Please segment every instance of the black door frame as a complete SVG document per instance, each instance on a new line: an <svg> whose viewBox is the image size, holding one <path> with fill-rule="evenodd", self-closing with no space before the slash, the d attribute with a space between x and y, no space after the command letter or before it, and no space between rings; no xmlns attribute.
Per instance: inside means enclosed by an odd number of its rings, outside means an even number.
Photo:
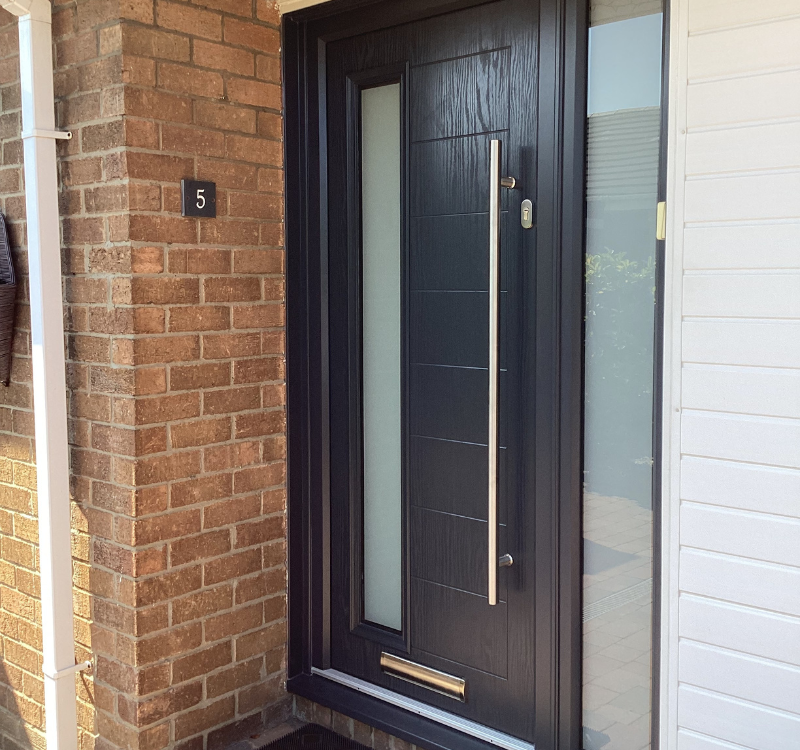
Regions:
<svg viewBox="0 0 800 750"><path fill-rule="evenodd" d="M312 673L312 667L327 669L330 660L329 473L329 392L327 377L327 258L325 76L325 44L334 40L479 4L487 0L333 0L283 18L283 53L285 140L288 403L289 625L288 690L429 750L488 750L487 743ZM556 483L550 502L537 512L537 521L552 529L555 549L542 554L537 596L537 632L551 634L536 645L537 680L550 701L533 707L537 715L536 745L544 750L575 750L581 746L581 582L582 562L581 525L584 203L587 0L553 0L542 4L540 19L539 153L557 155L539 175L537 217L549 216L549 234L539 233L537 245L558 247L550 283L541 288L561 325L550 352L557 361L557 396L549 432L541 438L553 442L552 463Z"/></svg>

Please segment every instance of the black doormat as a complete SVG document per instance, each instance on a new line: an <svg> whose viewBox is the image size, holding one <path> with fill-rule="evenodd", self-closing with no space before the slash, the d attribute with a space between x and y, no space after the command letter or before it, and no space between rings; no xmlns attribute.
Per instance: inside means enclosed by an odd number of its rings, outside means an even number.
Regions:
<svg viewBox="0 0 800 750"><path fill-rule="evenodd" d="M370 750L363 745L333 732L321 726L314 724L308 724L264 746L261 750Z"/></svg>

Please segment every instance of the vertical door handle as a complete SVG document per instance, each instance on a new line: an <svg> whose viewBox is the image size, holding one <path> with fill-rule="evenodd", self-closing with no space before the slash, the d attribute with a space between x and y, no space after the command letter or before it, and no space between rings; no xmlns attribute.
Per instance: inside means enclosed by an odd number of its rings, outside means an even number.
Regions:
<svg viewBox="0 0 800 750"><path fill-rule="evenodd" d="M500 297L500 228L501 209L500 187L514 189L516 182L514 178L500 176L502 149L501 140L492 140L490 148L489 235L489 361L488 366L489 382L488 403L489 407L488 424L488 605L497 605L497 568L512 565L513 560L508 553L498 558L497 543L498 522L497 517L499 439L499 408L500 336L499 319Z"/></svg>

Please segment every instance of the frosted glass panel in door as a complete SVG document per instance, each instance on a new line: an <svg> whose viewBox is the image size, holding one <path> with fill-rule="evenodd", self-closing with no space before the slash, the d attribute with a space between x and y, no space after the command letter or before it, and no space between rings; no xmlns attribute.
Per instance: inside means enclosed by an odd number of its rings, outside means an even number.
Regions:
<svg viewBox="0 0 800 750"><path fill-rule="evenodd" d="M362 335L364 501L364 618L369 621L396 630L402 629L402 529L401 316L401 148L400 83L361 90L362 204Z"/></svg>

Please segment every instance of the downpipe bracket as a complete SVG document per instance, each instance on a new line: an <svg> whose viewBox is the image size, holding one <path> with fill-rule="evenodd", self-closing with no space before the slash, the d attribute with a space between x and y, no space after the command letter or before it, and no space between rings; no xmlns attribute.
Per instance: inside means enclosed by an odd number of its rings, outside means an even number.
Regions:
<svg viewBox="0 0 800 750"><path fill-rule="evenodd" d="M48 138L58 140L71 140L73 136L72 131L61 131L37 129L32 129L34 130L25 131L21 134L21 138L24 140L32 138Z"/></svg>
<svg viewBox="0 0 800 750"><path fill-rule="evenodd" d="M53 671L43 670L44 676L52 680L57 680L74 674L80 672L93 670L93 661L87 660L62 669Z"/></svg>

